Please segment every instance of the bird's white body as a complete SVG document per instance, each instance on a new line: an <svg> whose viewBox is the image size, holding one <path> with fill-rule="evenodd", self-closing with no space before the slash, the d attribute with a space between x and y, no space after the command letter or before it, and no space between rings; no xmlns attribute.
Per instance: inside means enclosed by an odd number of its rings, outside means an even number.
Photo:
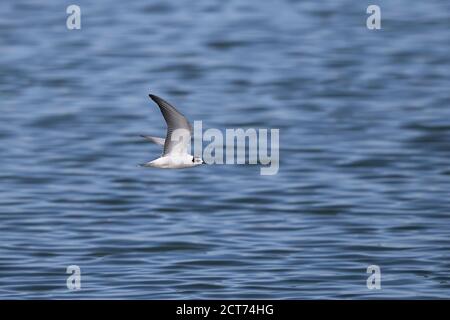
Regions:
<svg viewBox="0 0 450 320"><path fill-rule="evenodd" d="M167 169L177 169L193 167L202 164L201 159L200 161L192 155L187 154L185 155L181 155L163 156L147 163L142 166L151 167ZM193 161L194 158L194 163Z"/></svg>
<svg viewBox="0 0 450 320"><path fill-rule="evenodd" d="M141 136L152 143L164 146L163 153L161 157L141 165L144 167L151 167L169 169L177 169L193 167L205 163L201 158L188 154L188 146L190 142L192 133L192 127L186 118L171 105L164 100L154 95L150 94L150 98L157 103L167 124L167 130L166 139L162 138L149 136Z"/></svg>

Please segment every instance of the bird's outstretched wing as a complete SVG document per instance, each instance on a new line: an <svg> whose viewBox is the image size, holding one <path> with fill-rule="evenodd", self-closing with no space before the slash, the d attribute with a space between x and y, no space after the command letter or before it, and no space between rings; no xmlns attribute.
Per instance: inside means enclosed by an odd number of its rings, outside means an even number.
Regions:
<svg viewBox="0 0 450 320"><path fill-rule="evenodd" d="M154 143L160 145L164 146L165 142L165 140L164 138L156 137L145 135L141 135L142 138L146 139L146 140Z"/></svg>
<svg viewBox="0 0 450 320"><path fill-rule="evenodd" d="M188 154L188 146L190 142L192 133L192 127L186 118L171 105L160 97L150 94L149 97L158 105L167 124L167 132L164 144L163 156L170 154Z"/></svg>

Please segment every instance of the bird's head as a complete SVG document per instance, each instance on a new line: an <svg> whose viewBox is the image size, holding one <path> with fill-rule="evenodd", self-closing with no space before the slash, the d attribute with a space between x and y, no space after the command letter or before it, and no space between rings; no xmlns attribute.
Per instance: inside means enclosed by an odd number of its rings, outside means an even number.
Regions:
<svg viewBox="0 0 450 320"><path fill-rule="evenodd" d="M192 163L196 165L205 164L205 163L202 158L193 156L192 159Z"/></svg>

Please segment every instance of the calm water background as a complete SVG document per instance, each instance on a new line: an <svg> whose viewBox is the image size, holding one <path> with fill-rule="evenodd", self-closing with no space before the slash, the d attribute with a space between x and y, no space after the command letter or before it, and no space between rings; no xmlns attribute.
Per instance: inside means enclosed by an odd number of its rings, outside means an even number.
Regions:
<svg viewBox="0 0 450 320"><path fill-rule="evenodd" d="M448 1L375 1L382 8L382 31L370 31L366 27L368 1L295 2L291 1L167 1L8 1L0 2L0 298L284 298L450 298L450 5ZM151 92L168 99L192 120L203 120L204 128L280 128L281 168L276 176L259 176L259 166L221 165L174 171L137 168L137 164L158 157L160 148L140 140L138 134L164 135L161 113L146 95ZM66 30L66 6L75 3L82 7L82 30ZM382 267L382 289L374 292L366 288L366 267L374 263ZM82 274L82 291L72 292L66 288L66 266L79 264Z"/></svg>

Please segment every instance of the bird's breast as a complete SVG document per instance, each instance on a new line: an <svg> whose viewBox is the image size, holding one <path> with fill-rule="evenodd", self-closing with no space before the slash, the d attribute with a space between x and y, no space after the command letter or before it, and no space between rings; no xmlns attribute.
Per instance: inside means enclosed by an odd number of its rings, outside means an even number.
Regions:
<svg viewBox="0 0 450 320"><path fill-rule="evenodd" d="M157 159L152 162L152 163L154 167L163 168L173 169L182 168L186 168L194 166L194 164L192 161L192 156L179 155L172 155L170 156L165 156Z"/></svg>

